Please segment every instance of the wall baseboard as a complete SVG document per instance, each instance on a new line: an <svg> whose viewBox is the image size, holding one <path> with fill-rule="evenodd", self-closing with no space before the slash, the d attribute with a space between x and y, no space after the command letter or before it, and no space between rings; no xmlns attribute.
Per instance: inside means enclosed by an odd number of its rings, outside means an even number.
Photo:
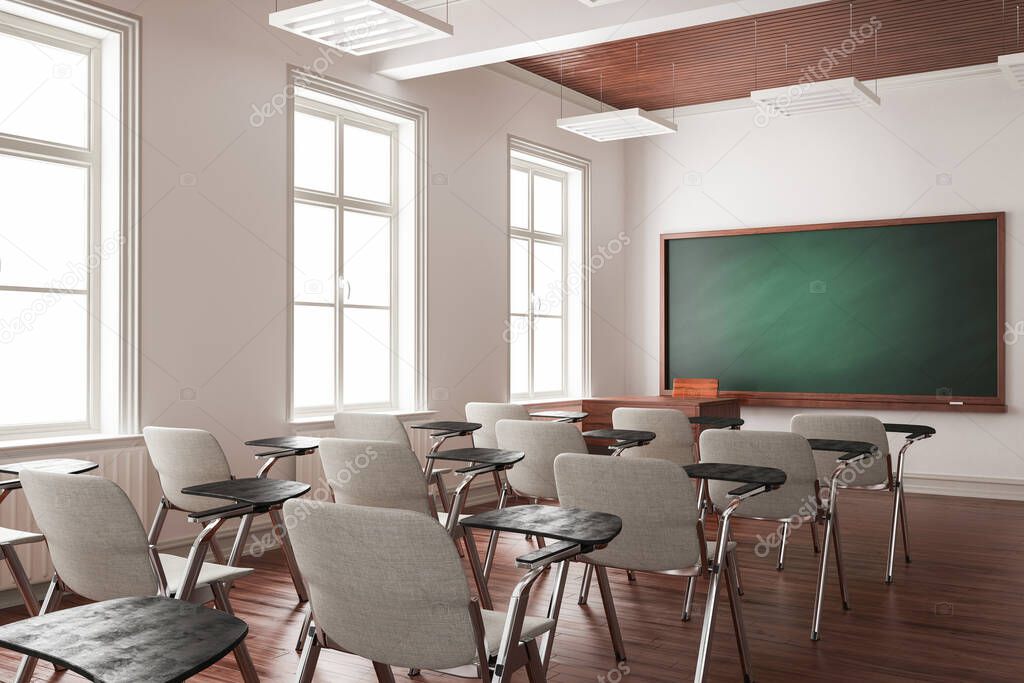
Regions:
<svg viewBox="0 0 1024 683"><path fill-rule="evenodd" d="M982 477L958 475L934 475L930 474L912 475L906 474L905 479L905 487L908 493L918 493L949 496L1019 501L1024 501L1024 479Z"/></svg>

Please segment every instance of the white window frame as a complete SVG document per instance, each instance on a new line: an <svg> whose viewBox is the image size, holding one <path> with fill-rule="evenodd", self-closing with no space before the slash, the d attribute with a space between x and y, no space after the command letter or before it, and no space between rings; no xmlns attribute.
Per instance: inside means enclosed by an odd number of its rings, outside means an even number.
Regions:
<svg viewBox="0 0 1024 683"><path fill-rule="evenodd" d="M293 213L295 203L332 208L335 213L335 262L340 268L345 262L344 228L345 212L351 212L388 218L389 224L389 277L388 300L386 305L351 304L346 301L348 282L340 278L332 290L332 303L314 303L296 300L293 292L291 304L295 306L328 307L334 309L335 323L335 350L334 405L293 407L296 415L326 415L339 408L362 410L386 410L394 407L397 393L398 371L396 354L390 356L388 400L384 402L355 404L344 402L344 365L345 313L346 309L383 310L389 313L390 349L397 344L398 318L394 295L397 289L398 189L398 126L319 102L296 98L294 111L331 121L335 130L335 187L333 193L293 186ZM385 204L345 195L344 164L344 131L346 126L358 127L387 135L390 141L391 158L390 201ZM294 137L294 126L290 132Z"/></svg>
<svg viewBox="0 0 1024 683"><path fill-rule="evenodd" d="M528 348L527 375L527 393L513 394L512 399L526 400L565 397L568 390L569 360L568 313L566 309L568 303L562 293L567 292L569 252L568 188L569 182L568 174L521 159L511 159L511 170L527 173L527 228L511 226L511 210L509 216L510 260L509 265L511 269L511 239L525 240L528 245L529 288L526 331ZM561 322L562 335L560 387L555 391L537 392L534 387L535 375L535 323L538 318L557 319ZM535 261L535 246L538 242L559 246L562 254L560 293L562 299L559 315L538 312L538 302L545 294L536 292ZM538 176L558 182L561 186L562 203L561 229L559 235L536 230L534 223L534 178ZM522 317L510 311L510 316ZM511 325L512 330L518 330L517 326Z"/></svg>
<svg viewBox="0 0 1024 683"><path fill-rule="evenodd" d="M88 374L86 419L80 422L27 424L0 428L0 440L53 438L79 434L137 434L139 429L138 271L139 176L139 115L138 84L140 47L138 18L77 0L0 0L0 32L86 55L90 59L88 145L83 147L0 133L0 154L85 168L89 174L87 244L84 262L89 264L86 290L57 290L86 296ZM0 290L29 292L45 295L53 291L46 287L0 286ZM104 348L101 339L104 331L115 334L117 348ZM117 291L113 305L104 303L101 286ZM99 253L109 265L91 266ZM109 255L107 241L116 239L116 251ZM113 276L104 276L104 268L112 268Z"/></svg>
<svg viewBox="0 0 1024 683"><path fill-rule="evenodd" d="M296 301L293 272L288 277L288 405L290 422L305 422L328 418L339 410L392 411L419 411L426 406L426 221L427 211L425 186L427 150L426 146L427 110L416 105L379 95L290 65L288 69L292 105L288 109L289 262L294 248L294 209L296 202L328 206L336 211L335 238L335 264L344 264L343 223L345 210L389 217L390 284L388 306L374 306L345 303L334 286L333 303L313 304ZM390 400L385 403L363 404L344 403L344 378L344 312L346 308L388 310L390 323ZM296 406L294 398L294 307L306 305L331 306L335 312L335 404L331 406ZM343 172L344 128L346 124L389 134L391 138L391 196L388 204L345 196ZM294 120L296 112L335 119L336 132L335 167L336 188L333 194L296 187L294 181ZM411 360L396 351L402 344L399 336L404 325L415 335ZM408 289L407 283L400 282L400 277L411 278L412 302L407 302L408 314L399 308L399 291ZM412 268L403 268L401 240L409 240ZM296 95L297 88L328 98L330 102ZM401 125L388 119L403 122L407 138L400 133ZM404 231L400 226L403 221L410 221L410 228ZM400 178L407 174L412 180L404 185ZM402 162L402 154L409 154L413 161ZM403 386L403 378L413 386Z"/></svg>
<svg viewBox="0 0 1024 683"><path fill-rule="evenodd" d="M516 334L511 307L511 239L527 239L530 245L528 259L530 291L527 326L528 336L527 393L512 393L511 343L506 377L509 383L508 400L516 402L542 401L584 397L590 395L590 276L584 259L589 253L590 227L590 189L591 165L588 160L510 135L506 184L508 243L506 317L509 333ZM533 249L536 242L561 245L562 249L562 375L561 390L538 392L534 390L534 320L538 317L554 318L559 316L537 314ZM560 236L534 230L533 181L535 174L562 181L562 230ZM512 227L511 214L511 180L513 170L528 171L528 228ZM577 315L579 329L575 336L570 333L570 319ZM576 217L570 217L573 202L580 202ZM570 182L570 172L576 176L576 181Z"/></svg>

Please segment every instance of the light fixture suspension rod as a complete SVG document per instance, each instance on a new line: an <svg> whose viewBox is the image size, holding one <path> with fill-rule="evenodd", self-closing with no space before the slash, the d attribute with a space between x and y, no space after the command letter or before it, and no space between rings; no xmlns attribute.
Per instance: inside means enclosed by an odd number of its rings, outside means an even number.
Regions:
<svg viewBox="0 0 1024 683"><path fill-rule="evenodd" d="M559 91L560 97L560 118L564 118L564 55L560 60L560 87Z"/></svg>
<svg viewBox="0 0 1024 683"><path fill-rule="evenodd" d="M676 82L676 65L674 62L672 65L672 90L673 112L673 123L677 122L676 121L676 113L678 102Z"/></svg>
<svg viewBox="0 0 1024 683"><path fill-rule="evenodd" d="M753 54L754 76L754 90L758 90L758 22L755 18L754 23L754 37Z"/></svg>
<svg viewBox="0 0 1024 683"><path fill-rule="evenodd" d="M849 2L849 34L851 38L854 38L854 2ZM856 41L850 55L851 61L851 76L855 77L855 65Z"/></svg>

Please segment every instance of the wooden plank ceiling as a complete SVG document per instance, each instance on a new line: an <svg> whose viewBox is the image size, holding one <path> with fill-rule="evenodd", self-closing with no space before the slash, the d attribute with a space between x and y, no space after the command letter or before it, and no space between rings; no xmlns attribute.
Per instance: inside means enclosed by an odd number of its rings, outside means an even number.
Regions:
<svg viewBox="0 0 1024 683"><path fill-rule="evenodd" d="M1024 51L1017 27L1024 0L860 0L827 2L518 60L511 63L618 108L638 107L654 110L746 97L752 90L790 85L805 80L822 80L818 66L828 64L827 51L835 57L827 78L855 76L867 82L873 79L991 63L1001 54ZM851 7L854 32L872 36L844 53L844 40L850 48ZM675 67L675 89L673 93L673 63Z"/></svg>

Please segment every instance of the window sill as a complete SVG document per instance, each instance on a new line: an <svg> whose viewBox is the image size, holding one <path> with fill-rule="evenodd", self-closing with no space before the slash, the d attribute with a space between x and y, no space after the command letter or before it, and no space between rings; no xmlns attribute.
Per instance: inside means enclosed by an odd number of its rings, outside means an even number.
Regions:
<svg viewBox="0 0 1024 683"><path fill-rule="evenodd" d="M545 397L547 398L531 399L526 398L522 399L512 399L510 403L532 407L538 407L552 405L579 404L586 399L580 398L567 397L559 398L555 398Z"/></svg>
<svg viewBox="0 0 1024 683"><path fill-rule="evenodd" d="M0 441L0 459L12 456L56 454L64 455L76 452L94 451L98 449L139 447L145 445L141 434L124 435L102 434L80 434L76 435Z"/></svg>
<svg viewBox="0 0 1024 683"><path fill-rule="evenodd" d="M334 421L334 415L328 416L319 416L296 418L292 419L288 424L294 427L305 429L324 427L333 427ZM438 411L428 410L413 411L393 410L386 410L384 411L366 411L381 414L387 414L396 416L400 420L404 422L429 418L436 415Z"/></svg>

